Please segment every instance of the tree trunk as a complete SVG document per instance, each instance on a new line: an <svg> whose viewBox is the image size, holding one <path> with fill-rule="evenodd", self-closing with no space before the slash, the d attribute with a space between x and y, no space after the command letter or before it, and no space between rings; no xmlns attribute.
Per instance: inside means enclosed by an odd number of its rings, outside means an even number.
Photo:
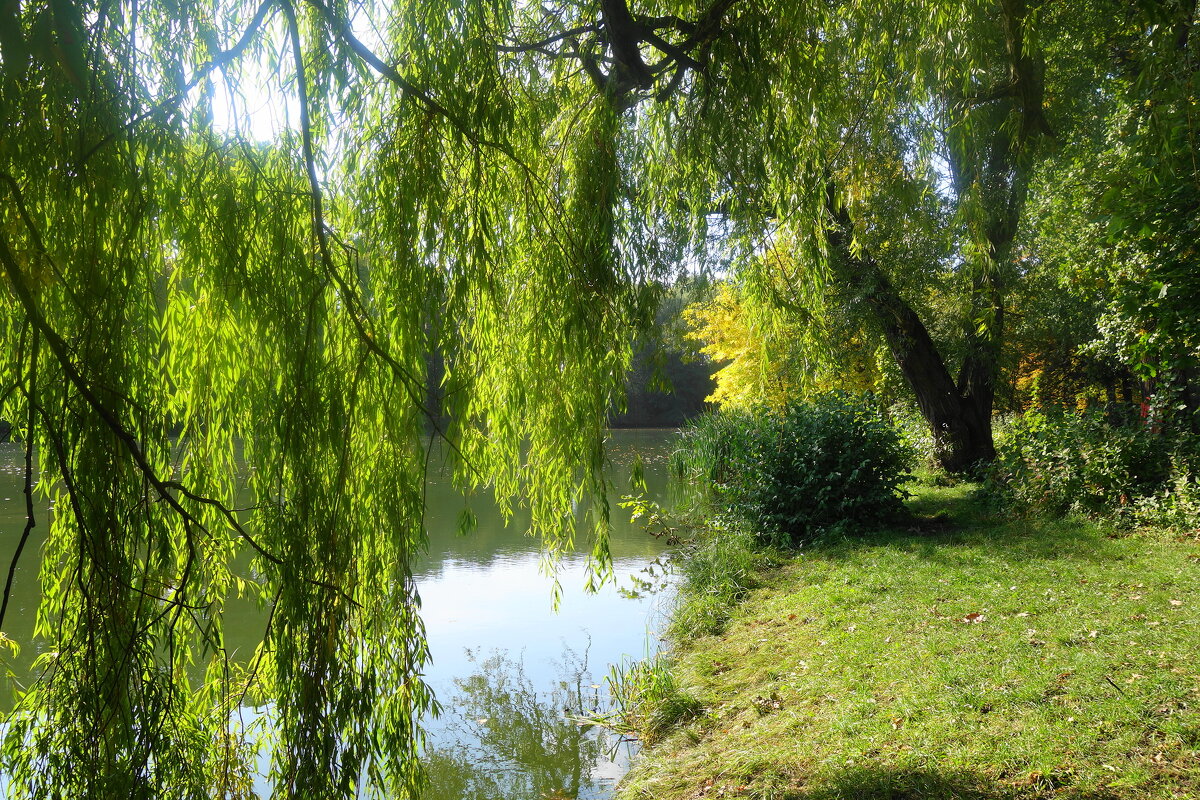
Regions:
<svg viewBox="0 0 1200 800"><path fill-rule="evenodd" d="M995 457L991 425L991 416L996 369L986 370L986 364L964 365L964 382L956 385L927 329L912 307L903 300L874 258L865 251L854 252L851 247L853 224L846 210L837 203L833 188L827 192L826 209L836 224L828 233L833 267L845 282L863 297L881 328L895 362L915 395L921 412L932 433L935 460L948 472L967 472Z"/></svg>

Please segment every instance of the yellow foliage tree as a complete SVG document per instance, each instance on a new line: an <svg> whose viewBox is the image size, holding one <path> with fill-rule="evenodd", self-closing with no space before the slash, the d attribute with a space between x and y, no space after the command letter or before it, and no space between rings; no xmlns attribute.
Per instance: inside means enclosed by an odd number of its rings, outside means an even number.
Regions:
<svg viewBox="0 0 1200 800"><path fill-rule="evenodd" d="M778 410L794 399L835 389L853 392L872 392L886 397L894 394L899 385L885 348L860 323L830 308L817 313L794 309L784 310L746 301L747 287L733 282L718 283L710 299L690 305L682 313L690 329L689 338L700 345L699 351L716 363L725 363L715 374L716 388L706 400L735 408L767 407Z"/></svg>
<svg viewBox="0 0 1200 800"><path fill-rule="evenodd" d="M762 329L750 315L739 294L737 287L729 283L720 283L711 299L691 305L684 310L684 317L691 329L689 338L701 344L700 352L716 363L727 362L715 375L716 389L706 400L733 407L751 407L761 405L778 408L800 392L790 360L775 347L777 337Z"/></svg>

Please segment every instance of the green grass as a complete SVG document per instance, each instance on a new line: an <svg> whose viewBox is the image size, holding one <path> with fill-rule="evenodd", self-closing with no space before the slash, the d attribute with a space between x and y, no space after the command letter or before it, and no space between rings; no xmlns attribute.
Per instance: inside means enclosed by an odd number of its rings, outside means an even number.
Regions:
<svg viewBox="0 0 1200 800"><path fill-rule="evenodd" d="M647 751L620 789L623 800L718 797L831 798L1200 798L1200 542L1159 530L1118 535L1101 524L1077 520L1049 522L996 515L971 500L971 485L910 487L917 520L910 528L823 543L756 577L756 585L729 614L721 634L679 638L673 658L678 691L698 700L704 710Z"/></svg>
<svg viewBox="0 0 1200 800"><path fill-rule="evenodd" d="M696 699L680 690L675 675L667 661L658 654L648 659L612 666L606 680L614 704L610 713L587 719L622 735L638 739L644 744L651 744L672 728L693 718L702 711L702 707Z"/></svg>

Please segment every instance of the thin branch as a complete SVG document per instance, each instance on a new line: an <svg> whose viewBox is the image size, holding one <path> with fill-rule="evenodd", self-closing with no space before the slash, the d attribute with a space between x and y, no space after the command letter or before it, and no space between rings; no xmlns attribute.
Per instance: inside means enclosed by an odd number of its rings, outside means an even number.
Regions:
<svg viewBox="0 0 1200 800"><path fill-rule="evenodd" d="M278 566L282 566L284 562L281 558L269 552L254 539L244 528L237 519L234 511L215 498L200 495L188 489L177 481L169 480L161 483L162 487L175 490L192 501L215 508L219 511L233 530L262 557Z"/></svg>
<svg viewBox="0 0 1200 800"><path fill-rule="evenodd" d="M686 66L697 71L702 71L704 66L679 47L668 42L660 37L652 30L647 28L643 30L643 39L682 66Z"/></svg>
<svg viewBox="0 0 1200 800"><path fill-rule="evenodd" d="M77 294L70 281L67 281L64 274L45 246L44 241L28 210L19 186L15 178L9 173L5 171L0 171L0 179L9 185L17 210L39 254L46 260L58 281L60 286L64 287L78 305L82 306L83 302Z"/></svg>
<svg viewBox="0 0 1200 800"><path fill-rule="evenodd" d="M223 68L238 58L250 43L265 20L275 0L263 0L250 24L233 47L219 53L199 68L179 92L159 102L132 118L119 128L105 136L82 155L76 165L76 172L80 171L89 159L101 149L148 118L183 101L187 94L214 70Z"/></svg>
<svg viewBox="0 0 1200 800"><path fill-rule="evenodd" d="M0 605L0 630L2 632L16 571L22 554L33 529L36 525L33 497L33 458L35 421L35 407L34 396L36 391L38 358L40 345L39 331L34 327L31 339L31 349L32 355L27 386L24 391L28 405L28 420L25 439L24 491L27 516L26 523L10 564L3 592L3 599Z"/></svg>
<svg viewBox="0 0 1200 800"><path fill-rule="evenodd" d="M698 22L692 34L678 46L685 51L689 51L699 44L705 43L719 33L721 21L729 7L733 5L736 0L715 0Z"/></svg>
<svg viewBox="0 0 1200 800"><path fill-rule="evenodd" d="M483 138L456 114L406 78L394 67L386 63L355 36L348 21L341 19L320 0L308 0L309 4L315 8L339 37L361 58L380 74L401 89L402 93L416 99L432 111L446 120L465 137L474 144L494 148L517 160L516 156L505 145ZM293 21L295 13L290 3L285 0L282 7Z"/></svg>
<svg viewBox="0 0 1200 800"><path fill-rule="evenodd" d="M609 57L581 51L577 50L565 50L557 51L541 48L530 50L536 52L551 58L573 58L581 61L590 60L594 63L602 63L613 66L616 62Z"/></svg>
<svg viewBox="0 0 1200 800"><path fill-rule="evenodd" d="M496 50L504 52L520 53L531 51L541 51L547 46L563 39L576 36L580 34L598 32L599 28L595 25L582 25L532 43L512 45L497 45Z"/></svg>
<svg viewBox="0 0 1200 800"><path fill-rule="evenodd" d="M678 88L682 83L688 69L685 64L680 63L677 66L673 76L666 86L655 94L655 101L662 102L669 98Z"/></svg>
<svg viewBox="0 0 1200 800"><path fill-rule="evenodd" d="M633 20L645 28L655 30L666 28L675 30L686 35L694 32L697 26L696 22L689 21L673 15L667 15L654 17L635 15Z"/></svg>

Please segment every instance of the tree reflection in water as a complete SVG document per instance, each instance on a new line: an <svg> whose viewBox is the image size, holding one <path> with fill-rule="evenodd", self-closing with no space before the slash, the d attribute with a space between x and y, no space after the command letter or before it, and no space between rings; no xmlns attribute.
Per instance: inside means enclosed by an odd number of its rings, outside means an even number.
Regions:
<svg viewBox="0 0 1200 800"><path fill-rule="evenodd" d="M499 651L482 661L470 656L480 669L466 678L455 678L456 692L442 707L450 723L427 748L424 758L430 781L425 800L543 800L551 798L601 798L610 796L614 778L621 773L629 755L627 747L606 731L576 720L581 713L594 713L601 705L600 687L592 683L588 672L586 651L582 656L567 648L550 688L535 688L522 663Z"/></svg>

